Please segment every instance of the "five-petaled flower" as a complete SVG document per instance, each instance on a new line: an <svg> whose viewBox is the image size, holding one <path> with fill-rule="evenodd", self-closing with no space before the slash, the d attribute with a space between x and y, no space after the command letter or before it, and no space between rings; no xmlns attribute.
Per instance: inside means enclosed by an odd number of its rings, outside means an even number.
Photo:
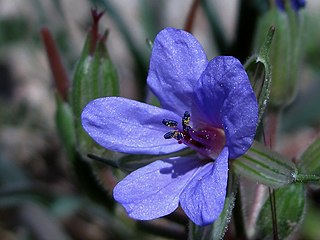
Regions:
<svg viewBox="0 0 320 240"><path fill-rule="evenodd" d="M162 108L119 97L109 97L93 100L84 109L82 115L82 123L84 128L96 142L108 149L131 154L166 154L175 152L188 147L194 150L194 154L187 156L180 156L156 161L131 173L114 188L114 198L123 205L129 215L133 218L141 220L149 220L163 216L173 212L180 205L191 220L198 225L205 225L211 223L217 219L223 209L226 193L228 174L228 159L234 159L244 154L252 144L256 129L258 114L257 101L244 68L236 58L228 56L215 57L209 62L198 41L190 34L184 31L171 28L166 28L157 35L153 46L148 77L148 85L160 102Z"/></svg>

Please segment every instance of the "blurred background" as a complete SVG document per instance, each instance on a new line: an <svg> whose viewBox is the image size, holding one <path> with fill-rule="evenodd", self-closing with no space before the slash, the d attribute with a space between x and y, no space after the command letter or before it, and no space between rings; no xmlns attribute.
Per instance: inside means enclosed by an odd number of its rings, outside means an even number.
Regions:
<svg viewBox="0 0 320 240"><path fill-rule="evenodd" d="M47 27L55 40L65 68L70 80L80 56L85 39L92 22L90 9L95 8L105 12L100 22L101 31L108 29L109 33L106 43L110 57L118 73L121 96L141 100L142 96L141 82L145 81L148 68L150 52L146 39L153 40L157 33L166 26L184 29L193 1L189 0L34 0L0 0L0 239L10 240L17 239L130 239L134 238L154 239L155 230L147 226L141 226L134 235L126 226L135 224L124 216L122 220L114 220L108 211L93 203L80 189L74 173L58 135L55 120L56 104L54 83L40 32L43 27ZM303 40L304 53L299 70L299 85L296 97L283 113L277 150L295 159L320 133L320 46L320 2L316 0L307 0L306 8L300 11L304 21ZM191 31L203 46L209 59L221 53L221 46L217 37L212 29L214 23L219 23L225 42L234 42L236 38L239 13L240 0L203 0L197 8ZM320 239L320 191L310 191L311 199L304 223L296 235L295 239ZM251 0L246 2L256 10L249 21L254 27L269 6L269 1ZM171 238L183 238L184 227L178 226L171 231L175 231ZM242 63L254 52L255 48L247 49L247 54L243 56ZM121 233L124 228L127 233Z"/></svg>

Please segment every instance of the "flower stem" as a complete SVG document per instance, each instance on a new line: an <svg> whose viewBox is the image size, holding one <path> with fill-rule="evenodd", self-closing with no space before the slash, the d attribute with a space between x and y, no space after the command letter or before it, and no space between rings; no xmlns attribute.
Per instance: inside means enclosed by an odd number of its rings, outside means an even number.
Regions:
<svg viewBox="0 0 320 240"><path fill-rule="evenodd" d="M269 187L268 189L269 193L269 199L271 208L273 229L273 238L274 240L278 240L279 239L278 234L277 216L276 209L276 204L275 191Z"/></svg>
<svg viewBox="0 0 320 240"><path fill-rule="evenodd" d="M304 183L311 182L316 182L320 183L320 176L316 175L299 174L297 174L296 178L296 182Z"/></svg>

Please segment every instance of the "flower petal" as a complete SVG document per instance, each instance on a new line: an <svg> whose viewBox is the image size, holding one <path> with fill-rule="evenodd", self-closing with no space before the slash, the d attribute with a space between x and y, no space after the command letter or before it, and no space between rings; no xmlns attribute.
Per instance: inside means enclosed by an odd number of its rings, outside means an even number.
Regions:
<svg viewBox="0 0 320 240"><path fill-rule="evenodd" d="M170 110L181 116L183 116L184 111L190 111L192 100L192 94L194 85L207 65L207 58L199 42L190 34L184 31L171 28L166 28L159 33L156 38L153 46L148 77L147 80L149 86L159 100L163 108Z"/></svg>
<svg viewBox="0 0 320 240"><path fill-rule="evenodd" d="M228 56L220 56L211 60L195 88L195 98L192 112L193 116L193 121L199 124L205 123L215 127L219 127L224 129L226 136L226 144L229 148L230 158L235 158L245 153L252 143L256 131L258 116L258 106L256 98L247 75L241 63L236 58Z"/></svg>
<svg viewBox="0 0 320 240"><path fill-rule="evenodd" d="M181 206L190 219L196 224L201 226L209 224L216 220L219 216L222 210L223 210L226 193L228 173L228 149L229 148L225 147L220 154L214 163L209 163L204 166L196 172L191 181L186 187L183 191L180 196L180 200Z"/></svg>
<svg viewBox="0 0 320 240"><path fill-rule="evenodd" d="M122 204L130 217L141 220L149 220L164 216L174 211L178 206L180 193L185 187L199 167L200 162L195 156L191 157L180 157L156 161L131 173L119 183L114 189L113 193L115 200Z"/></svg>
<svg viewBox="0 0 320 240"><path fill-rule="evenodd" d="M292 7L296 12L300 9L304 7L305 7L306 3L306 1L304 0L291 0L291 3Z"/></svg>
<svg viewBox="0 0 320 240"><path fill-rule="evenodd" d="M82 113L82 125L87 132L97 143L110 150L134 154L164 154L174 152L187 147L182 144L178 144L175 139L164 139L163 135L171 129L162 124L162 120L166 118L180 122L182 118L172 112L136 101L118 97L108 97L93 100L85 107Z"/></svg>

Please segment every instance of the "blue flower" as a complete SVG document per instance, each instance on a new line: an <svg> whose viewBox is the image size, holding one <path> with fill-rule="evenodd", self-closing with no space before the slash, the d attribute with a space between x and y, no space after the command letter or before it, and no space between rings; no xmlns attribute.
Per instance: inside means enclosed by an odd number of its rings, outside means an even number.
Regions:
<svg viewBox="0 0 320 240"><path fill-rule="evenodd" d="M228 56L220 56L208 61L206 56L199 42L190 34L184 31L171 28L166 28L157 35L153 46L147 83L149 87L161 103L161 108L136 101L118 97L109 97L93 100L84 109L82 115L82 123L84 128L95 141L107 149L132 154L168 154L187 148L195 150L193 155L170 158L156 161L131 173L114 188L114 198L123 205L129 215L133 218L141 220L149 220L164 216L172 212L180 205L191 220L198 225L206 225L216 220L222 211L226 194L228 171L228 159L236 158L244 154L252 144L256 129L258 114L258 105L247 75L242 65L236 58Z"/></svg>
<svg viewBox="0 0 320 240"><path fill-rule="evenodd" d="M296 11L296 12L300 10L300 9L305 7L306 1L304 0L290 0L292 8ZM276 0L276 4L279 9L283 11L285 11L285 0Z"/></svg>

